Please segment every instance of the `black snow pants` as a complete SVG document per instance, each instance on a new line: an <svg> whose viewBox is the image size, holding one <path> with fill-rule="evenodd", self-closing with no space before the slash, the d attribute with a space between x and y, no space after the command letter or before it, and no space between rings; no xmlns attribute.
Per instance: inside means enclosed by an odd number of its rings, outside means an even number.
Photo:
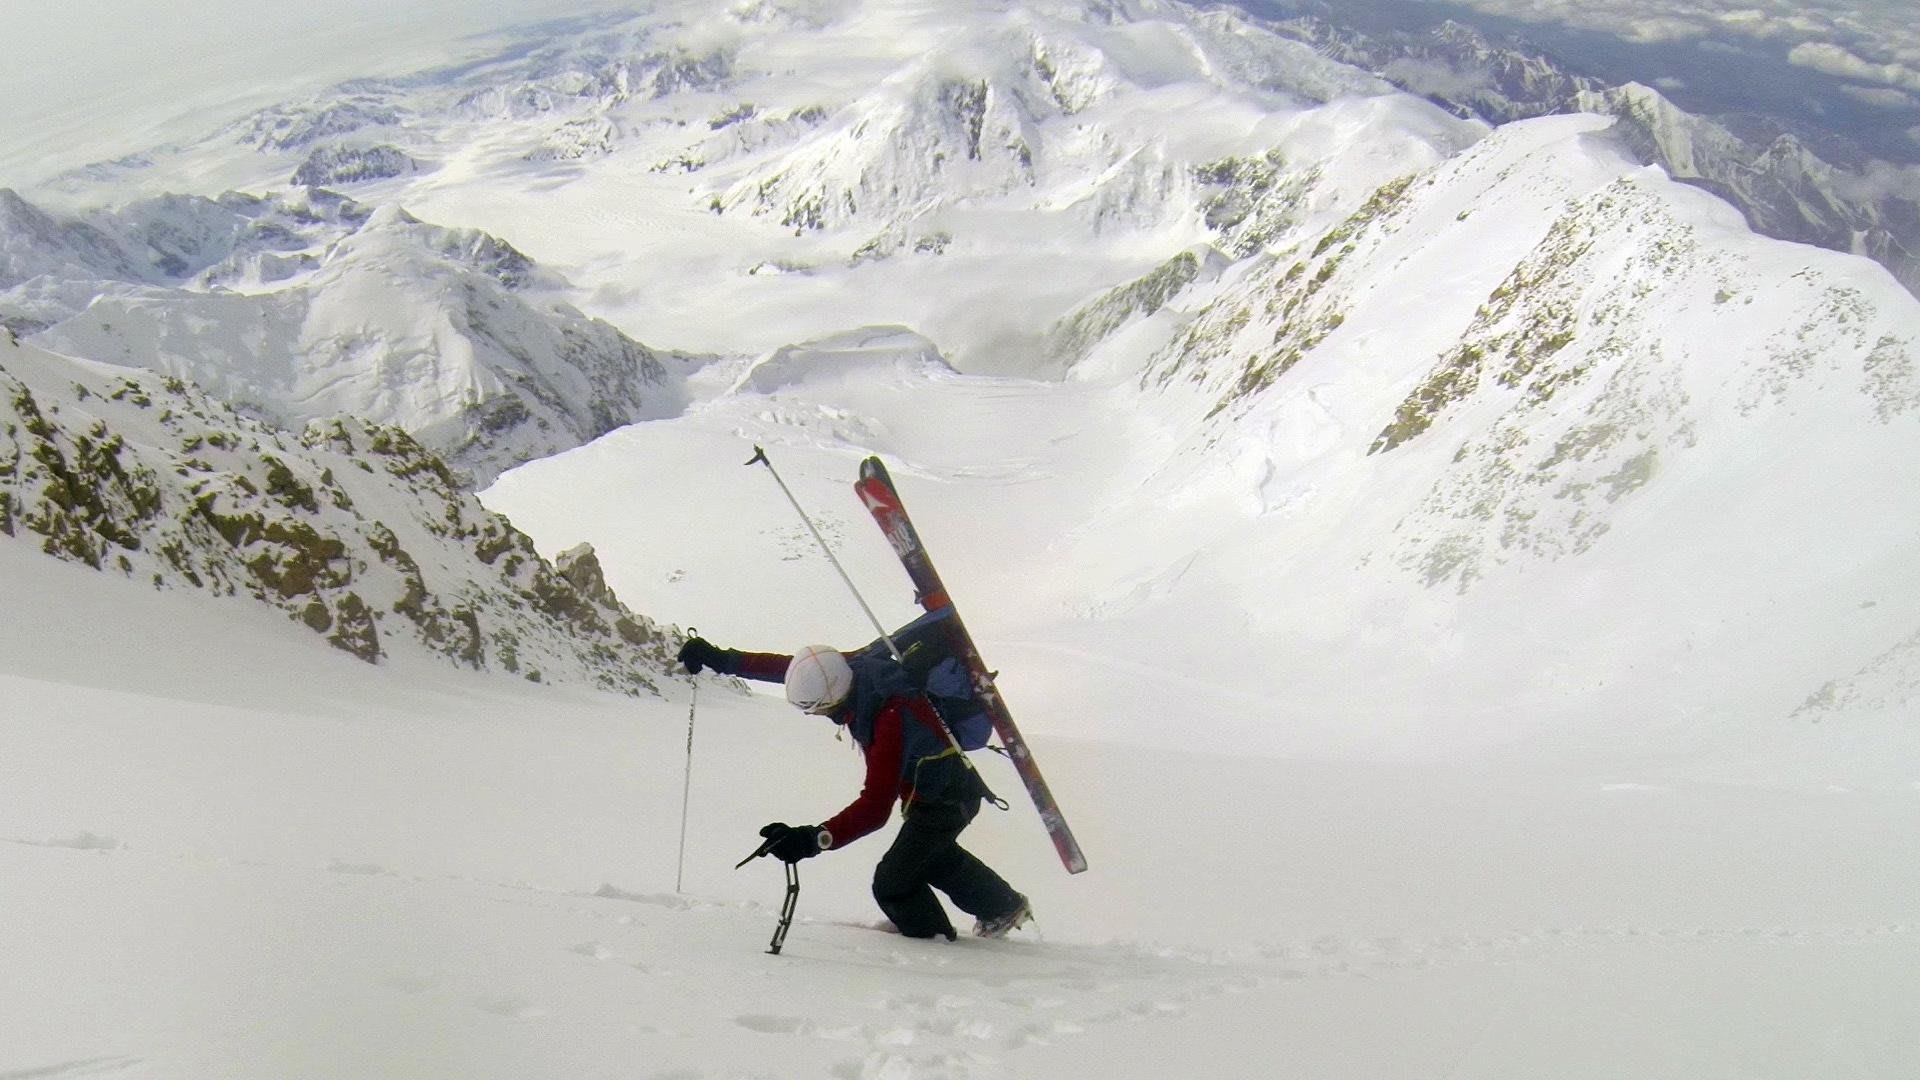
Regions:
<svg viewBox="0 0 1920 1080"><path fill-rule="evenodd" d="M1001 876L958 845L957 838L979 811L980 798L970 797L958 802L938 801L912 804L896 839L875 868L873 894L880 907L903 936L915 938L955 937L954 927L933 889L943 891L959 909L978 918L992 918L1012 911L1019 897Z"/></svg>

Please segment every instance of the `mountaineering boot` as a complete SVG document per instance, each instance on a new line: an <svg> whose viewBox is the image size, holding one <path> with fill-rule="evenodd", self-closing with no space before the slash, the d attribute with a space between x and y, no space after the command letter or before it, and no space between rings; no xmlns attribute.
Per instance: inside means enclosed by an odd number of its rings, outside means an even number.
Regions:
<svg viewBox="0 0 1920 1080"><path fill-rule="evenodd" d="M1017 902L1013 909L1002 915L989 919L977 920L973 933L979 937L993 939L1002 938L1012 931L1032 920L1031 908L1027 898L1022 894L1016 894Z"/></svg>

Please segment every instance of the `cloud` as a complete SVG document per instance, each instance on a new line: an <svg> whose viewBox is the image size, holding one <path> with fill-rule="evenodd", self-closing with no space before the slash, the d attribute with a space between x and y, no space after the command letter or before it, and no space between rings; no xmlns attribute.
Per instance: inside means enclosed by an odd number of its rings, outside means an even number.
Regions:
<svg viewBox="0 0 1920 1080"><path fill-rule="evenodd" d="M1857 171L1836 171L1832 179L1834 190L1844 198L1857 202L1875 202L1890 198L1899 198L1909 202L1920 202L1920 165L1895 165L1882 161L1872 161L1867 168Z"/></svg>
<svg viewBox="0 0 1920 1080"><path fill-rule="evenodd" d="M1686 85L1685 81L1676 77L1667 76L1654 79L1654 85L1662 91L1669 93L1685 89Z"/></svg>
<svg viewBox="0 0 1920 1080"><path fill-rule="evenodd" d="M1435 96L1458 101L1479 91L1491 88L1493 84L1491 73L1483 70L1461 70L1443 62L1408 58L1402 58L1389 63L1382 73L1388 79L1416 93Z"/></svg>
<svg viewBox="0 0 1920 1080"><path fill-rule="evenodd" d="M1613 32L1628 41L1643 44L1661 44L1700 38L1707 35L1709 28L1697 20L1671 15L1648 15L1630 19L1611 28Z"/></svg>
<svg viewBox="0 0 1920 1080"><path fill-rule="evenodd" d="M1890 87L1864 87L1850 84L1839 87L1842 92L1858 101L1871 106L1892 109L1900 109L1920 107L1920 99L1904 91Z"/></svg>
<svg viewBox="0 0 1920 1080"><path fill-rule="evenodd" d="M1830 38L1836 36L1837 30L1834 21L1821 13L1808 11L1763 11L1749 7L1714 13L1711 17L1720 28L1752 37L1766 39L1787 39Z"/></svg>
<svg viewBox="0 0 1920 1080"><path fill-rule="evenodd" d="M1844 78L1881 83L1920 92L1920 70L1900 63L1875 63L1862 58L1842 46L1821 42L1806 42L1794 47L1787 56L1790 63Z"/></svg>
<svg viewBox="0 0 1920 1080"><path fill-rule="evenodd" d="M1636 43L1697 42L1701 48L1725 52L1738 51L1742 42L1804 47L1802 66L1862 72L1865 68L1877 73L1846 76L1920 91L1906 79L1920 79L1920 19L1915 18L1914 0L1454 0L1479 12L1540 24L1553 24L1600 32Z"/></svg>
<svg viewBox="0 0 1920 1080"><path fill-rule="evenodd" d="M1916 144L1920 144L1920 124L1906 130L1907 137Z"/></svg>

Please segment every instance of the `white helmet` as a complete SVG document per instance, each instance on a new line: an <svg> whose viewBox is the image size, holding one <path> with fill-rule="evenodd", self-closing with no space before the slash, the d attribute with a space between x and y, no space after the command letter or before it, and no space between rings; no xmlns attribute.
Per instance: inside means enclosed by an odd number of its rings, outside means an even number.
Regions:
<svg viewBox="0 0 1920 1080"><path fill-rule="evenodd" d="M797 653L788 667L785 677L786 694L789 702L811 715L828 715L846 699L852 688L853 674L843 654L829 646L808 646Z"/></svg>

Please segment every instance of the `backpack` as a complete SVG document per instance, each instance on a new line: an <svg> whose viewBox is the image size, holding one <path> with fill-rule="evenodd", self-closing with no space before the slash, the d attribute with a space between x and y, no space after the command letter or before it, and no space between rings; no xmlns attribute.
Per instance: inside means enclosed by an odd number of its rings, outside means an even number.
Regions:
<svg viewBox="0 0 1920 1080"><path fill-rule="evenodd" d="M975 693L971 672L966 662L967 642L960 633L951 607L940 608L923 615L892 633L893 641L902 654L901 664L913 688L927 696L963 750L976 750L985 747L994 730L986 706ZM860 652L859 656L892 659L886 639L876 640Z"/></svg>

